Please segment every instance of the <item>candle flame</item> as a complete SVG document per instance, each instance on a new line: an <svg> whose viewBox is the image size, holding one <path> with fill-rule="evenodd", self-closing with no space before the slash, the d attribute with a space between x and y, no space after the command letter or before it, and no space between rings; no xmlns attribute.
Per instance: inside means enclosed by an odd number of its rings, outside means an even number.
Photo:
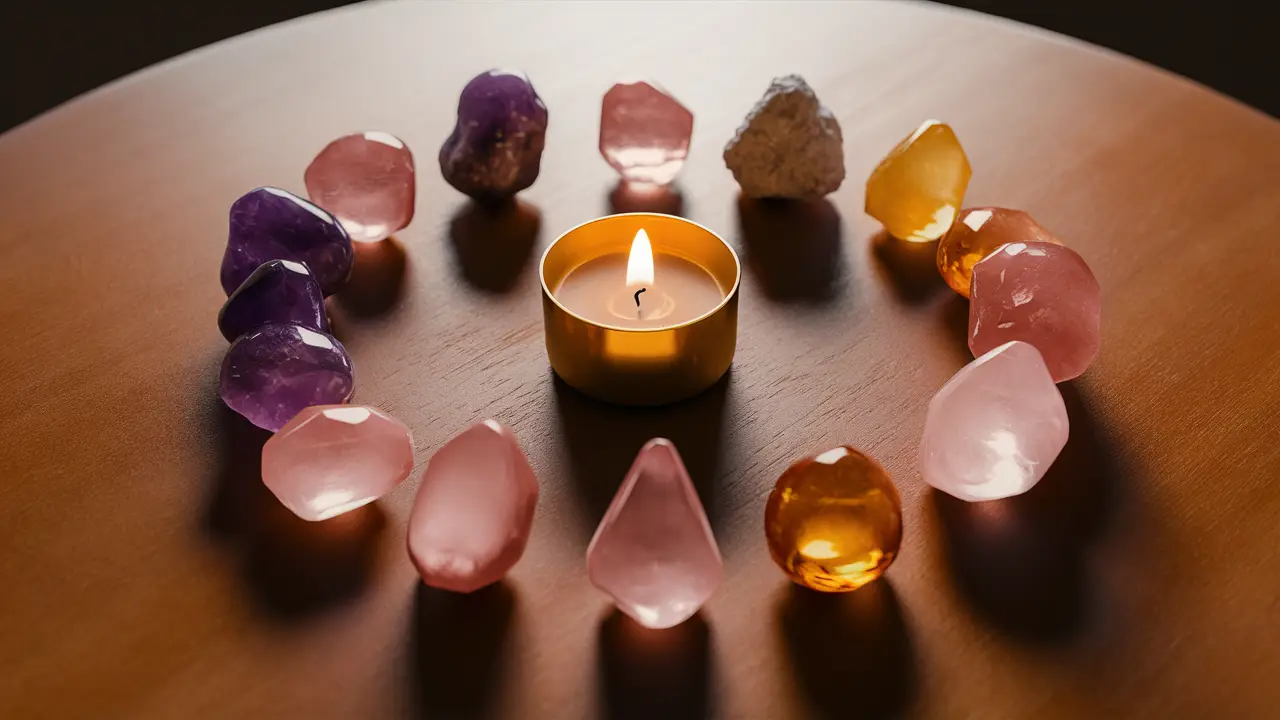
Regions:
<svg viewBox="0 0 1280 720"><path fill-rule="evenodd" d="M628 287L648 286L654 284L654 262L652 248L648 236L644 230L640 229L634 239L631 247L627 266L626 283Z"/></svg>

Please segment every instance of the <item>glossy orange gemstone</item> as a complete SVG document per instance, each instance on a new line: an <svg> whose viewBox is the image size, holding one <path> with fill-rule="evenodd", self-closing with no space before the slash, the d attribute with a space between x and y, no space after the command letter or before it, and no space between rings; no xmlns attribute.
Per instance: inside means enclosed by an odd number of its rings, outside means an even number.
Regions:
<svg viewBox="0 0 1280 720"><path fill-rule="evenodd" d="M973 267L1003 245L1013 242L1046 242L1062 245L1060 241L1024 211L995 207L964 208L945 237L939 243L937 254L937 266L943 278L954 291L969 298Z"/></svg>
<svg viewBox="0 0 1280 720"><path fill-rule="evenodd" d="M797 462L781 475L767 502L765 517L766 538L773 560L796 583L815 590L833 592L852 591L878 578L891 564L899 549L902 536L901 500L889 474L873 459L850 446L841 446Z"/></svg>
<svg viewBox="0 0 1280 720"><path fill-rule="evenodd" d="M960 208L971 174L971 168L964 151L952 129L947 125L936 120L927 120L889 152L872 173L866 184L865 211L882 223L890 234L901 239L916 242L928 242L942 237L951 226Z"/></svg>

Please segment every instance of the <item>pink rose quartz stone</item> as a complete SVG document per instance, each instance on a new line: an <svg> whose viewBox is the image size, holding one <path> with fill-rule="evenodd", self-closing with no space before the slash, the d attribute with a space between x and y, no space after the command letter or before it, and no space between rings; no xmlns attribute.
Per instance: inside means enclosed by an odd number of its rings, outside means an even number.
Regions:
<svg viewBox="0 0 1280 720"><path fill-rule="evenodd" d="M374 242L385 238L408 225L414 214L415 192L415 170L413 157L407 146L399 139L385 132L369 131L340 137L324 148L306 169L304 180L310 200L339 219L353 241Z"/></svg>
<svg viewBox="0 0 1280 720"><path fill-rule="evenodd" d="M305 408L267 441L262 450L262 477L265 484L285 506L305 521L323 520L365 505L388 493L408 477L415 460L411 433L401 422L375 408L349 405L324 405Z"/></svg>
<svg viewBox="0 0 1280 720"><path fill-rule="evenodd" d="M439 449L428 463L409 518L408 551L424 582L429 586L456 592L470 593L501 579L522 557L531 530L539 489L535 476L512 431L492 420L485 420L464 431Z"/></svg>
<svg viewBox="0 0 1280 720"><path fill-rule="evenodd" d="M1009 497L1026 492L1040 480L1067 442L1069 425L1064 402L1039 351L1027 343L1014 341L997 347L966 365L948 381L929 403L920 453L923 478L931 486L965 501L981 501Z"/></svg>
<svg viewBox="0 0 1280 720"><path fill-rule="evenodd" d="M652 439L642 448L611 503L587 550L588 575L594 585L612 597L618 608L644 626L657 629L675 626L692 616L704 604L724 578L723 563L708 520L676 448L668 439Z"/></svg>
<svg viewBox="0 0 1280 720"><path fill-rule="evenodd" d="M661 88L646 82L615 84L604 96L602 107L599 148L604 159L628 182L658 186L669 184L681 169L687 156L693 127L693 114Z"/></svg>
<svg viewBox="0 0 1280 720"><path fill-rule="evenodd" d="M1101 293L1098 282L1081 256L1070 248L1046 242L1017 242L1004 245L976 264L973 269L969 323L969 346L975 357L1016 339L1034 345L1042 355L1056 383L1081 375L1096 357L1100 346Z"/></svg>

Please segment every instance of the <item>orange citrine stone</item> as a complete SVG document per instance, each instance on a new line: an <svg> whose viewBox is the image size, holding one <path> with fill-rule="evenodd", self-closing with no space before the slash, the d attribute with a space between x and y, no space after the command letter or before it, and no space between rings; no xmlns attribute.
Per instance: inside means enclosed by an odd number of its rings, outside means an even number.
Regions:
<svg viewBox="0 0 1280 720"><path fill-rule="evenodd" d="M971 174L971 166L952 128L936 120L927 120L886 155L868 179L866 188L865 211L882 223L891 235L904 240L922 242L937 240L947 232L959 211Z"/></svg>
<svg viewBox="0 0 1280 720"><path fill-rule="evenodd" d="M902 534L901 501L889 474L873 459L852 447L841 446L797 462L781 475L767 502L765 517L766 538L773 559L796 583L815 590L833 592L852 591L878 578L891 564L899 550Z"/></svg>
<svg viewBox="0 0 1280 720"><path fill-rule="evenodd" d="M1061 245L1060 241L1038 223L1026 212L998 207L981 207L963 209L949 232L939 243L937 253L937 266L943 278L951 288L964 297L969 297L973 266L1004 245L1013 242L1047 242Z"/></svg>

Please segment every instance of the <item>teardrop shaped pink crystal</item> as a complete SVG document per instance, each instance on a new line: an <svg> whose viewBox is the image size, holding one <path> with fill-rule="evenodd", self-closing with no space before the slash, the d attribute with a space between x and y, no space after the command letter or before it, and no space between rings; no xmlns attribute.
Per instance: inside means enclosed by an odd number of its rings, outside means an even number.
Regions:
<svg viewBox="0 0 1280 720"><path fill-rule="evenodd" d="M652 439L641 449L596 531L587 551L588 576L595 586L612 597L618 608L647 628L670 628L690 618L708 599L723 579L723 562L702 505L675 446L667 439Z"/></svg>
<svg viewBox="0 0 1280 720"><path fill-rule="evenodd" d="M469 428L439 449L427 464L410 517L408 533L408 551L426 585L456 592L473 592L502 578L522 556L530 533L539 490L535 475L512 432L495 421L488 419Z"/></svg>

